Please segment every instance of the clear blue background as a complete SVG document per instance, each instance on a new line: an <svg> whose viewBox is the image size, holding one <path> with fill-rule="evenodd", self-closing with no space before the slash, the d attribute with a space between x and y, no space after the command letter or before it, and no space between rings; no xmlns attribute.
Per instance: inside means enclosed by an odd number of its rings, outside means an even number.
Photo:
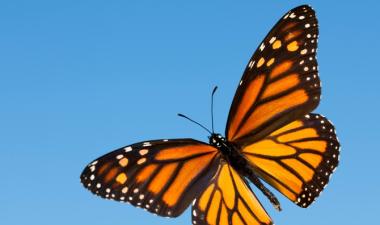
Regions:
<svg viewBox="0 0 380 225"><path fill-rule="evenodd" d="M380 48L379 1L207 1L116 1L13 1L0 1L0 224L12 225L17 224L47 225L88 224L94 225L191 224L189 210L177 219L160 218L128 205L101 199L90 194L79 182L79 176L84 166L93 159L116 148L139 141L160 138L193 137L207 142L206 132L175 115L181 111L210 127L209 96L214 85L220 85L215 100L216 129L223 133L230 104L243 70L253 51L278 19L288 10L303 3L311 4L317 12L320 24L319 60L323 97L317 112L324 114L335 123L342 146L341 163L324 193L309 209L301 209L277 193L284 210L280 213L276 212L261 193L257 193L277 225L343 224L347 225L376 224L379 208L379 116L379 52Z"/></svg>

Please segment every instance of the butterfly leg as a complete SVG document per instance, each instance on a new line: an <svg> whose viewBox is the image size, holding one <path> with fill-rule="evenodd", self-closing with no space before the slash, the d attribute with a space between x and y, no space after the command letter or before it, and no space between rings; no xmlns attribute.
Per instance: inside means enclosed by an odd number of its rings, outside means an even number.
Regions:
<svg viewBox="0 0 380 225"><path fill-rule="evenodd" d="M281 207L279 202L278 200L272 192L264 186L264 185L260 180L255 174L251 173L248 177L248 178L256 187L262 191L264 195L268 198L276 210L281 211Z"/></svg>

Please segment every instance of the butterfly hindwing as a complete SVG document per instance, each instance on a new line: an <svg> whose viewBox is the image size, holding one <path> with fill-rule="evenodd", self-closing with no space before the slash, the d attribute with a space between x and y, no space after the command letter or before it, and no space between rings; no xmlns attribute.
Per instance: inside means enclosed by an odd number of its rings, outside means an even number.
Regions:
<svg viewBox="0 0 380 225"><path fill-rule="evenodd" d="M271 218L268 215L246 182L227 162L220 160L218 171L203 192L193 203L192 210L192 214L193 224L200 225L267 225L272 224Z"/></svg>
<svg viewBox="0 0 380 225"><path fill-rule="evenodd" d="M302 207L308 207L320 193L328 182L330 176L338 165L339 149L340 146L336 136L334 127L329 120L322 116L317 114L308 114L301 119L295 121L273 132L265 138L242 149L242 152L248 160L254 167L256 172L266 181L295 203Z"/></svg>
<svg viewBox="0 0 380 225"><path fill-rule="evenodd" d="M312 110L319 104L320 92L320 83L318 75L316 56L318 30L318 26L314 11L311 7L305 5L293 9L280 19L255 52L249 62L244 72L233 101L228 118L226 130L226 136L229 141L244 145L248 142L254 142L264 137L274 130L308 113Z"/></svg>
<svg viewBox="0 0 380 225"><path fill-rule="evenodd" d="M188 206L198 193L204 189L209 181L216 172L217 166L214 162L218 156L217 149L207 144L191 139L176 139L172 140L160 140L143 142L121 148L114 151L99 158L88 165L84 170L81 176L81 181L85 187L95 194L105 198L123 202L128 202L135 206L143 208L151 212L162 216L175 217L181 214Z"/></svg>

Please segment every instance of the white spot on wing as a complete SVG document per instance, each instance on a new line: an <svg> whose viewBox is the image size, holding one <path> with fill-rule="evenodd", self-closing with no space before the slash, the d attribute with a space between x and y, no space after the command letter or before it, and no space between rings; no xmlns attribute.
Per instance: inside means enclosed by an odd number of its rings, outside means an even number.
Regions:
<svg viewBox="0 0 380 225"><path fill-rule="evenodd" d="M251 70L253 66L254 66L255 62L256 61L250 61L249 65L248 66Z"/></svg>
<svg viewBox="0 0 380 225"><path fill-rule="evenodd" d="M269 42L271 45L276 39L276 37L272 37Z"/></svg>
<svg viewBox="0 0 380 225"><path fill-rule="evenodd" d="M144 142L143 145L145 147L146 147L153 145L149 142Z"/></svg>
<svg viewBox="0 0 380 225"><path fill-rule="evenodd" d="M264 43L263 42L260 46L260 51L263 51L265 47Z"/></svg>

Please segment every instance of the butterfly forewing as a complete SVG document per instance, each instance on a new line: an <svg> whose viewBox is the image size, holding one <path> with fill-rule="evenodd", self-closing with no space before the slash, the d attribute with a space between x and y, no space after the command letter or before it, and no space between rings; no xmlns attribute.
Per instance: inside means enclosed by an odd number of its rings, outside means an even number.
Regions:
<svg viewBox="0 0 380 225"><path fill-rule="evenodd" d="M340 145L337 139L333 125L323 116L316 114L308 114L302 118L290 123L283 127L273 132L268 136L260 141L247 146L243 148L242 152L254 167L256 172L266 181L295 203L302 207L308 207L320 193L328 182L330 176L333 172L338 164L339 150Z"/></svg>
<svg viewBox="0 0 380 225"><path fill-rule="evenodd" d="M193 202L192 211L193 224L202 225L242 225L246 224L253 225L266 225L273 224L271 219L243 178L225 161L221 160L219 164L219 168L217 173L213 179L209 182L208 186L198 198Z"/></svg>
<svg viewBox="0 0 380 225"><path fill-rule="evenodd" d="M320 83L318 75L316 57L318 30L317 21L313 9L308 6L300 6L290 11L284 16L280 20L269 33L251 58L244 72L233 101L229 115L226 130L226 135L228 140L243 146L264 137L274 130L308 113L318 105L320 96Z"/></svg>
<svg viewBox="0 0 380 225"><path fill-rule="evenodd" d="M143 208L153 213L163 216L175 217L181 214L188 206L198 193L202 191L215 174L218 167L215 163L216 158L219 157L217 149L207 144L191 139L178 139L174 140L160 140L143 142L121 148L99 158L88 165L84 170L81 176L81 181L85 187L95 194L108 199L112 199L117 201L128 202L135 206Z"/></svg>

